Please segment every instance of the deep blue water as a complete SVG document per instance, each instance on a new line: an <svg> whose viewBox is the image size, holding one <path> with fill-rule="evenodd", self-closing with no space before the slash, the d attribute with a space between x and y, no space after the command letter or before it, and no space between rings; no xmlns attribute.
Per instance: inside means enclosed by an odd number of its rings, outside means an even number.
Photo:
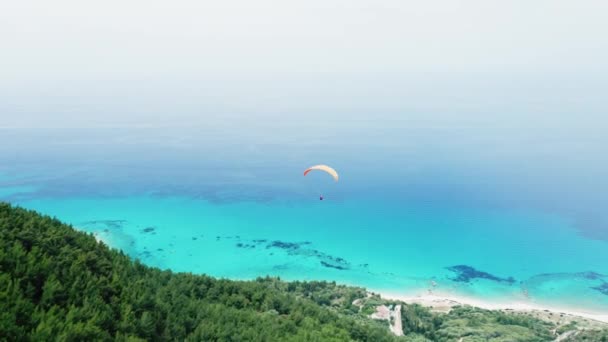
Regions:
<svg viewBox="0 0 608 342"><path fill-rule="evenodd" d="M596 137L581 138L562 128L546 131L518 131L518 127L495 129L488 122L404 120L300 121L226 119L192 126L49 129L0 129L0 199L58 217L152 266L245 280L264 275L277 275L287 279L326 279L399 293L424 293L433 279L438 291L496 300L515 300L608 312L608 226L606 182L601 178L607 166ZM336 183L322 172L301 176L305 167L323 162L336 168L342 178Z"/></svg>

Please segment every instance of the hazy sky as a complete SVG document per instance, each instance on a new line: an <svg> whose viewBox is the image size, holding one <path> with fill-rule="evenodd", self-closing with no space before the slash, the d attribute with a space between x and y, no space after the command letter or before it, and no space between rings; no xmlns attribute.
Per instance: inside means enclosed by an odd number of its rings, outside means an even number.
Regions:
<svg viewBox="0 0 608 342"><path fill-rule="evenodd" d="M7 0L0 3L0 163L10 166L35 160L60 160L59 155L110 166L113 159L174 157L219 162L231 157L282 161L294 157L358 163L373 167L374 163L400 166L393 172L411 183L465 184L472 189L483 189L486 183L500 189L496 198L512 191L522 203L531 199L548 207L590 213L576 214L605 233L605 225L595 219L608 203L608 154L608 25L606 0L394 0L312 0L300 1L278 0L159 1ZM49 127L73 130L44 130Z"/></svg>
<svg viewBox="0 0 608 342"><path fill-rule="evenodd" d="M167 121L169 117L215 119L220 115L254 118L303 115L341 118L377 115L381 117L465 117L476 120L488 115L508 121L507 117L530 118L544 122L556 115L567 124L601 120L607 111L605 96L608 85L608 1L523 0L413 1L310 0L304 1L267 0L211 1L79 1L75 0L35 1L4 1L0 6L0 126L9 127L158 123Z"/></svg>

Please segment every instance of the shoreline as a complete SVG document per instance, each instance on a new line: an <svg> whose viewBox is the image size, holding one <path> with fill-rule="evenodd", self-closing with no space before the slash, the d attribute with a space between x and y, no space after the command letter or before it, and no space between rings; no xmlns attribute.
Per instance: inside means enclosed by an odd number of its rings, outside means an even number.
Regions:
<svg viewBox="0 0 608 342"><path fill-rule="evenodd" d="M457 294L442 292L436 289L427 294L428 288L420 288L418 293L411 289L400 292L394 291L390 289L378 290L353 282L338 281L338 283L349 286L366 288L368 293L376 293L385 299L402 301L407 304L417 304L427 307L432 307L433 311L442 312L448 312L453 306L465 305L488 310L499 310L530 314L541 316L547 320L555 320L561 318L577 318L590 320L604 325L608 325L608 312L600 312L583 308L560 306L545 305L523 300L513 300L506 302L495 301ZM77 230L92 234L98 242L102 242L109 247L125 251L112 236L102 231L88 232L84 229L76 228ZM214 277L242 281L250 281L255 279L247 277L242 278L229 276L223 277L207 273L202 273ZM312 281L298 278L294 279L280 277L288 281ZM333 281L329 279L317 279L317 281Z"/></svg>
<svg viewBox="0 0 608 342"><path fill-rule="evenodd" d="M516 301L507 303L493 302L476 298L449 294L445 294L437 293L431 294L411 295L385 291L377 291L370 289L369 292L378 294L383 298L391 300L398 300L410 304L417 304L427 307L432 307L434 311L443 312L448 312L453 306L465 305L490 310L500 310L531 314L538 314L544 316L556 316L550 319L560 318L566 316L570 316L570 318L580 318L593 321L603 325L608 324L608 313L595 312L577 308L556 307L526 302ZM549 319L549 317L544 318Z"/></svg>

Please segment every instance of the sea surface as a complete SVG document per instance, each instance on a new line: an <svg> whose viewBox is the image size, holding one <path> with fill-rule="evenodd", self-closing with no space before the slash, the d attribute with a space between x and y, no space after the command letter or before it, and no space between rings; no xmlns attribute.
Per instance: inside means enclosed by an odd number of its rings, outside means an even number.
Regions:
<svg viewBox="0 0 608 342"><path fill-rule="evenodd" d="M608 218L606 204L605 157L593 152L598 138L591 135L586 140L574 139L567 129L522 133L517 126L491 130L489 120L476 122L374 119L344 121L302 120L302 121L224 119L191 125L48 128L0 128L0 199L56 217L153 267L237 279L249 279L269 275L291 280L330 280L394 293L425 294L433 291L501 302L517 301L559 307L574 307L592 312L608 312ZM331 165L341 174L338 183L322 172L302 173L306 167L321 163Z"/></svg>

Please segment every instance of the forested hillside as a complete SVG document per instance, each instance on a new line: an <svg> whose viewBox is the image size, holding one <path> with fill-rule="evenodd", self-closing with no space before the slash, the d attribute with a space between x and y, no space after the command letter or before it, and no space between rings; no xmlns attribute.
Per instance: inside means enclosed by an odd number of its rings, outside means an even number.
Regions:
<svg viewBox="0 0 608 342"><path fill-rule="evenodd" d="M340 341L344 340L377 341L390 341L394 339L383 326L347 317L306 299L279 289L278 282L272 279L246 282L219 280L204 276L170 272L148 267L99 243L91 236L77 231L55 219L0 203L0 338L13 341L55 341L115 340L124 341L149 340L154 341L168 340L301 341L315 340Z"/></svg>
<svg viewBox="0 0 608 342"><path fill-rule="evenodd" d="M272 278L260 278L254 281L234 281L183 273L174 273L146 266L98 242L90 235L77 231L55 219L0 202L0 340L13 341L169 341L381 341L452 341L468 335L467 341L543 341L552 340L552 325L535 319L470 308L459 308L448 314L432 314L428 309L413 305L402 305L402 321L406 337L396 337L389 332L386 321L373 321L367 315L378 305L392 303L376 296L367 298L365 289L337 285L331 282L285 282Z"/></svg>

